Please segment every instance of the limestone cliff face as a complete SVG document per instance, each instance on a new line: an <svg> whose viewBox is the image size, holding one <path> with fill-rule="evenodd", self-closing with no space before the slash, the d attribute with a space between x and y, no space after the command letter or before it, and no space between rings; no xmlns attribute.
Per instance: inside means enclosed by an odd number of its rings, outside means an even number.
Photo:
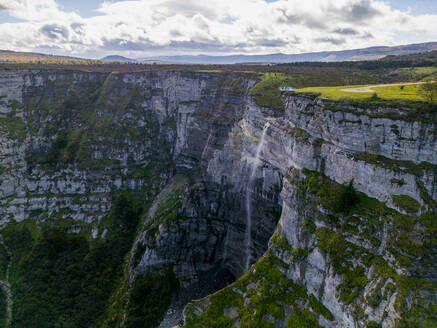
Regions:
<svg viewBox="0 0 437 328"><path fill-rule="evenodd" d="M416 304L415 297L394 281L401 276L422 277L435 281L435 273L432 267L436 258L426 250L431 231L423 228L422 218L435 212L436 186L436 128L434 124L411 120L396 112L396 119L390 118L393 110L368 111L317 100L303 96L292 96L284 99L285 111L281 113L258 107L249 101L247 114L234 128L222 152L217 152L208 167L208 172L215 181L226 179L239 181L245 165L253 155L253 137L259 137L266 123L270 124L261 153L261 161L256 174L260 186L267 192L275 175L284 176L281 193L282 211L277 230L278 238L286 238L290 250L281 250L272 242L270 247L287 269L283 272L287 278L306 287L308 295L314 294L333 315L329 320L314 311L320 324L327 327L364 327L369 323L393 328L401 315L400 310L401 297L411 297L411 304ZM372 208L347 215L326 205L320 192L309 187L320 174L331 183L338 186L352 181L357 190L376 200ZM187 312L188 326L196 326L208 317L208 307L201 302L190 306ZM230 289L243 295L245 306L262 312L246 291L238 284ZM412 231L407 231L398 223L400 213L420 218L411 220ZM332 259L336 252L345 257L340 260L363 273L352 278L351 270L339 267L338 259ZM417 256L400 242L400 238L407 238L424 251ZM281 327L286 325L281 317L274 318L267 313L262 319ZM399 275L390 275L381 272L381 262ZM343 242L331 245L324 238L339 238ZM251 283L258 294L263 294L255 278ZM408 265L402 264L401 256L407 256L412 260ZM360 287L351 282L354 278L364 280ZM292 311L293 304L284 304L285 313ZM241 316L235 313L234 324L241 324ZM403 206L408 201L416 205L411 208ZM428 300L433 300L428 291L423 292ZM341 187L330 192L341 192ZM255 265L251 272L258 270ZM347 253L341 247L347 247Z"/></svg>
<svg viewBox="0 0 437 328"><path fill-rule="evenodd" d="M300 298L292 302L270 295L282 315L264 310L254 326L265 324L286 328L288 319L307 309L323 327L366 327L369 323L393 328L399 317L420 302L433 302L432 290L421 285L414 293L403 281L411 277L420 277L435 286L435 246L428 220L435 220L437 193L437 137L435 124L408 117L408 111L386 108L362 109L298 95L283 97L284 111L258 107L248 93L257 77L242 73L170 72L150 72L115 74L51 71L0 71L0 220L4 228L14 221L57 219L67 221L67 232L89 231L91 238L104 239L109 230L102 222L111 207L114 192L133 189L145 198L147 209L141 217L124 268L123 279L116 294L120 303L110 324L123 327L129 319L131 296L137 278L159 269L170 267L181 285L161 325L166 328L180 323L182 307L194 298L204 297L238 278L253 264L248 273L227 289L243 298L241 305L231 304L223 309L223 318L236 326L247 323L242 308L252 311L257 308L248 291L253 289L264 303L267 295L259 282L264 260L274 258L272 270L280 270L281 280L305 288ZM186 326L207 326L208 310L216 300L212 296L189 305L186 311ZM339 208L329 194L342 193L352 179L354 188L361 193L357 205L350 209ZM333 250L336 246L344 258L340 260ZM241 280L251 278L243 287Z"/></svg>

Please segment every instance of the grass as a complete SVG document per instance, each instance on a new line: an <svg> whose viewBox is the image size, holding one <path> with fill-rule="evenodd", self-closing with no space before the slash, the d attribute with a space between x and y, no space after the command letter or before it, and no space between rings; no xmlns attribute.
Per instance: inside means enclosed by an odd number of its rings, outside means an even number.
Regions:
<svg viewBox="0 0 437 328"><path fill-rule="evenodd" d="M421 178L424 174L424 170L432 171L437 169L437 165L426 162L422 162L419 164L415 164L414 162L410 161L395 160L384 156L368 153L358 153L354 155L356 160L360 160L370 164L375 165L391 170L395 172L411 174ZM393 179L392 183L396 183L397 181Z"/></svg>
<svg viewBox="0 0 437 328"><path fill-rule="evenodd" d="M374 92L353 92L341 91L345 89L365 87L372 85L350 85L348 86L324 87L312 87L299 89L295 92L304 93L320 93L322 97L332 100L351 99L370 99L376 92L378 98L390 100L395 99L417 101L424 100L419 93L419 85L404 85L402 89L401 86L397 86L373 87Z"/></svg>
<svg viewBox="0 0 437 328"><path fill-rule="evenodd" d="M407 195L392 195L392 199L394 204L399 208L403 210L408 213L415 213L419 210L420 206L420 204L414 199Z"/></svg>
<svg viewBox="0 0 437 328"><path fill-rule="evenodd" d="M261 81L256 84L251 90L251 94L258 106L271 108L276 109L283 110L283 104L281 98L280 99L281 94L278 87L285 86L290 86L292 82L291 78L281 73L265 73L262 77Z"/></svg>

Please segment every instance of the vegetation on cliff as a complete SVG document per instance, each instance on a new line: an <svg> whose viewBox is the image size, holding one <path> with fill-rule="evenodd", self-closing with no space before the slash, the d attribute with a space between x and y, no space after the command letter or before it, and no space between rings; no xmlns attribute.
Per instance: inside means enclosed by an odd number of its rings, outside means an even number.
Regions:
<svg viewBox="0 0 437 328"><path fill-rule="evenodd" d="M292 79L280 73L267 73L262 76L261 81L256 84L251 90L251 94L257 104L258 105L264 107L282 110L283 108L283 104L281 98L281 94L278 88L282 86L287 86L292 83Z"/></svg>
<svg viewBox="0 0 437 328"><path fill-rule="evenodd" d="M300 323L295 328L305 328L308 323L306 319L317 322L314 313L306 310L305 320L300 320L300 304L309 304L315 313L319 313L332 321L332 314L311 295L307 294L306 288L295 284L283 274L288 265L275 256L272 251L268 251L252 268L235 283L208 297L208 302L198 301L189 304L186 309L187 320L184 327L188 328L203 327L233 327L235 322L239 321L242 327L274 328L274 320L286 320L285 311L295 313L296 319L287 319L293 324Z"/></svg>
<svg viewBox="0 0 437 328"><path fill-rule="evenodd" d="M304 287L295 284L287 272L296 262L303 261L317 247L325 253L337 277L342 277L337 289L339 300L350 309L354 316L369 327L379 327L381 323L367 319L364 307L377 306L394 298L396 311L400 314L395 327L431 327L435 319L437 307L430 299L424 298L423 291L435 293L435 285L422 277L432 273L433 255L426 249L433 241L435 213L429 212L417 218L402 214L354 189L353 182L343 185L337 184L318 172L293 170L286 177L295 189L299 202L299 213L307 218L304 224L306 231L315 237L316 245L308 249L292 248L285 237L277 233L272 236L269 251L244 275L233 284L202 300L190 303L186 309L187 320L185 327L215 327L213 323L218 322L220 327L232 327L237 320L242 327L273 327L275 323L286 321L288 327L321 327L318 314L331 321L335 317L315 296L307 292ZM381 246L381 238L388 238L388 250L395 260L390 260L378 254L378 250ZM420 242L412 239L419 233L424 237ZM379 236L386 228L388 236ZM281 290L283 294L274 294L276 290ZM399 270L409 270L407 275ZM269 303L273 294L275 302Z"/></svg>
<svg viewBox="0 0 437 328"><path fill-rule="evenodd" d="M6 244L12 253L10 279L13 290L13 300L14 306L11 327L89 327L97 324L104 313L109 296L116 286L121 273L121 266L133 240L136 227L145 206L137 195L123 192L115 199L113 208L104 220L107 233L104 238L91 239L88 226L84 225L78 233L67 232L69 228L64 228L59 218L49 218L41 223L31 219L9 225L1 231ZM71 221L66 226L72 226Z"/></svg>
<svg viewBox="0 0 437 328"><path fill-rule="evenodd" d="M158 326L164 317L165 311L171 302L174 291L178 288L178 281L175 276L171 266L167 268L159 270L155 270L144 275L138 275L134 280L130 296L126 313L125 328L132 328L142 327L146 328L153 328Z"/></svg>

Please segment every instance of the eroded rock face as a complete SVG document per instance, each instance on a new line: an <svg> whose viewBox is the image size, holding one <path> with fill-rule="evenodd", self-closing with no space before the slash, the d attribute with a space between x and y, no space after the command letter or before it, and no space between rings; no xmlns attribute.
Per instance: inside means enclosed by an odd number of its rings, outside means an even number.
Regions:
<svg viewBox="0 0 437 328"><path fill-rule="evenodd" d="M264 313L267 306L273 306L269 295L263 294L262 276L256 275L274 255L283 265L272 265L271 270L281 270L285 278L305 287L308 299L289 304L276 295L285 313L292 313L298 304L311 309L320 325L327 327L365 327L369 324L392 328L401 320L413 320L404 311L413 304L434 302L432 291L435 286L435 275L431 266L437 260L427 249L431 231L418 223L426 217L435 220L436 179L435 124L411 121L404 118L390 119L391 109L380 109L377 113L361 110L342 107L332 108L333 104L314 100L301 96L287 98L284 114L260 108L249 101L247 114L232 131L229 141L210 163L207 171L217 179L238 180L238 163L245 162L254 149L248 140L254 136L259 138L266 123L270 123L261 154L261 164L257 171L262 183L268 185L271 176L268 172L278 172L278 176L284 176L280 198L282 202L281 218L277 230L277 238L285 238L281 245L288 244L285 250L272 243L264 260L254 266L247 275L217 296L208 297L209 303L191 303L185 311L186 327L200 327L219 320L239 326L242 320L248 325L255 326L271 322L278 327L284 327L286 323L281 314L274 318L268 313L258 320L257 313ZM359 210L360 206L366 207L363 202L349 213L333 208L329 194L334 198L350 180L357 190L374 199L370 209ZM224 308L223 317L216 317L219 298L234 299L239 315L232 318L226 315L228 309ZM412 281L418 277L425 278L433 287L427 291L424 283L419 294L399 281L403 279ZM311 295L315 295L331 314L323 316L311 305ZM340 260L350 268L342 267L335 258L336 253L343 254L342 246L354 254ZM407 250L402 238L408 239L420 250L419 260L412 250ZM399 222L400 213L407 214L412 225L408 229ZM331 183L341 189L328 189L328 195L319 193ZM253 310L251 321L243 314ZM325 187L314 182L323 177ZM407 294L411 299L411 304L403 303ZM397 273L388 274L382 266ZM406 203L416 204L411 208L407 209ZM255 292L262 300L253 298ZM404 255L410 259L406 265ZM409 147L415 148L410 151L403 151ZM207 312L213 307L215 312ZM273 284L269 288L279 287Z"/></svg>
<svg viewBox="0 0 437 328"><path fill-rule="evenodd" d="M406 119L387 108L371 112L297 95L284 98L285 111L257 107L248 93L256 78L244 73L152 72L114 74L44 71L1 71L0 77L0 124L0 216L2 226L30 219L41 221L51 217L71 221L68 232L75 233L88 229L92 239L104 238L109 231L101 223L111 207L113 194L121 190L132 190L140 193L147 203L147 210L141 218L125 268L120 293L120 320L116 326L123 326L129 311L130 293L136 278L157 269L171 267L181 287L163 322L164 327L180 323L182 307L193 298L205 297L245 273L248 255L250 264L255 263L267 250L286 265L281 269L287 280L305 287L308 295L313 294L333 316L316 314L318 323L326 327L365 327L370 320L391 328L401 312L394 304L401 287L385 288L394 282L392 277L379 278L375 272L375 263L365 268L366 284L352 301L340 295L339 288L345 278L330 254L321 244L321 233L309 232L306 223L309 219L316 227L330 229L352 244L382 258L400 274L421 276L434 281L436 277L428 261L420 273L415 269L422 264L420 259L408 267L399 263L392 250L397 237L392 230L399 228L383 215L371 214L379 224L358 226L345 231L325 218L340 215L318 203L319 196L301 186L317 171L333 183L341 185L353 180L353 187L391 209L415 218L424 213L434 212L437 195L437 137L435 125ZM284 306L285 318L277 318L266 312L264 319L280 327L286 327L286 318L295 312L293 306ZM289 245L289 249L282 249L269 240L275 230ZM388 290L375 305L365 299L377 289ZM236 306L223 310L236 324L242 320ZM207 311L209 301L205 298L197 308L193 320ZM421 243L425 232L415 231L414 242ZM360 255L349 260L355 266L363 261ZM413 203L413 207L403 207L399 199ZM310 308L308 301L300 300L299 307ZM364 222L367 216L360 213L356 220ZM292 250L304 250L296 257ZM264 142L259 145L264 130ZM260 287L253 281L255 290Z"/></svg>
<svg viewBox="0 0 437 328"><path fill-rule="evenodd" d="M191 287L202 279L208 282L209 271L223 272L223 280L214 287L201 290L197 297L204 296L243 273L244 266L242 246L246 230L245 195L246 162L238 165L242 175L238 181L216 180L206 172L210 159L228 143L228 134L245 113L249 89L254 81L242 74L168 73L109 74L45 71L19 71L2 75L2 91L7 97L2 98L3 112L1 154L0 212L3 226L32 219L39 221L50 219L71 220L69 233L77 233L89 230L92 238L106 238L109 230L100 223L111 207L113 194L120 190L133 190L143 194L147 201L155 205L145 217L132 249L132 260L127 268L130 285L138 274L142 275L154 269L171 265L182 287ZM279 218L280 208L279 194L281 178L277 171L265 187L258 185L251 194L254 204L253 241L251 245L251 262L262 255ZM182 176L184 181L179 187L178 194L174 194L174 181ZM170 195L160 195L170 185ZM167 206L173 206L171 215L166 214Z"/></svg>

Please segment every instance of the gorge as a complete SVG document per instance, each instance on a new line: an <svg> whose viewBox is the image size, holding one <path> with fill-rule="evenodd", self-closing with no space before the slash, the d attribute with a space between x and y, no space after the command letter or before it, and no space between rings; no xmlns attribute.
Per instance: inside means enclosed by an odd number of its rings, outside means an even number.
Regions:
<svg viewBox="0 0 437 328"><path fill-rule="evenodd" d="M0 74L0 217L2 241L0 245L1 327L319 327L432 327L436 322L437 127L435 117L411 108L361 106L321 99L312 94L282 93L282 108L260 107L249 91L259 80L258 74L250 72L178 71L169 70L116 73L39 69L1 69Z"/></svg>

